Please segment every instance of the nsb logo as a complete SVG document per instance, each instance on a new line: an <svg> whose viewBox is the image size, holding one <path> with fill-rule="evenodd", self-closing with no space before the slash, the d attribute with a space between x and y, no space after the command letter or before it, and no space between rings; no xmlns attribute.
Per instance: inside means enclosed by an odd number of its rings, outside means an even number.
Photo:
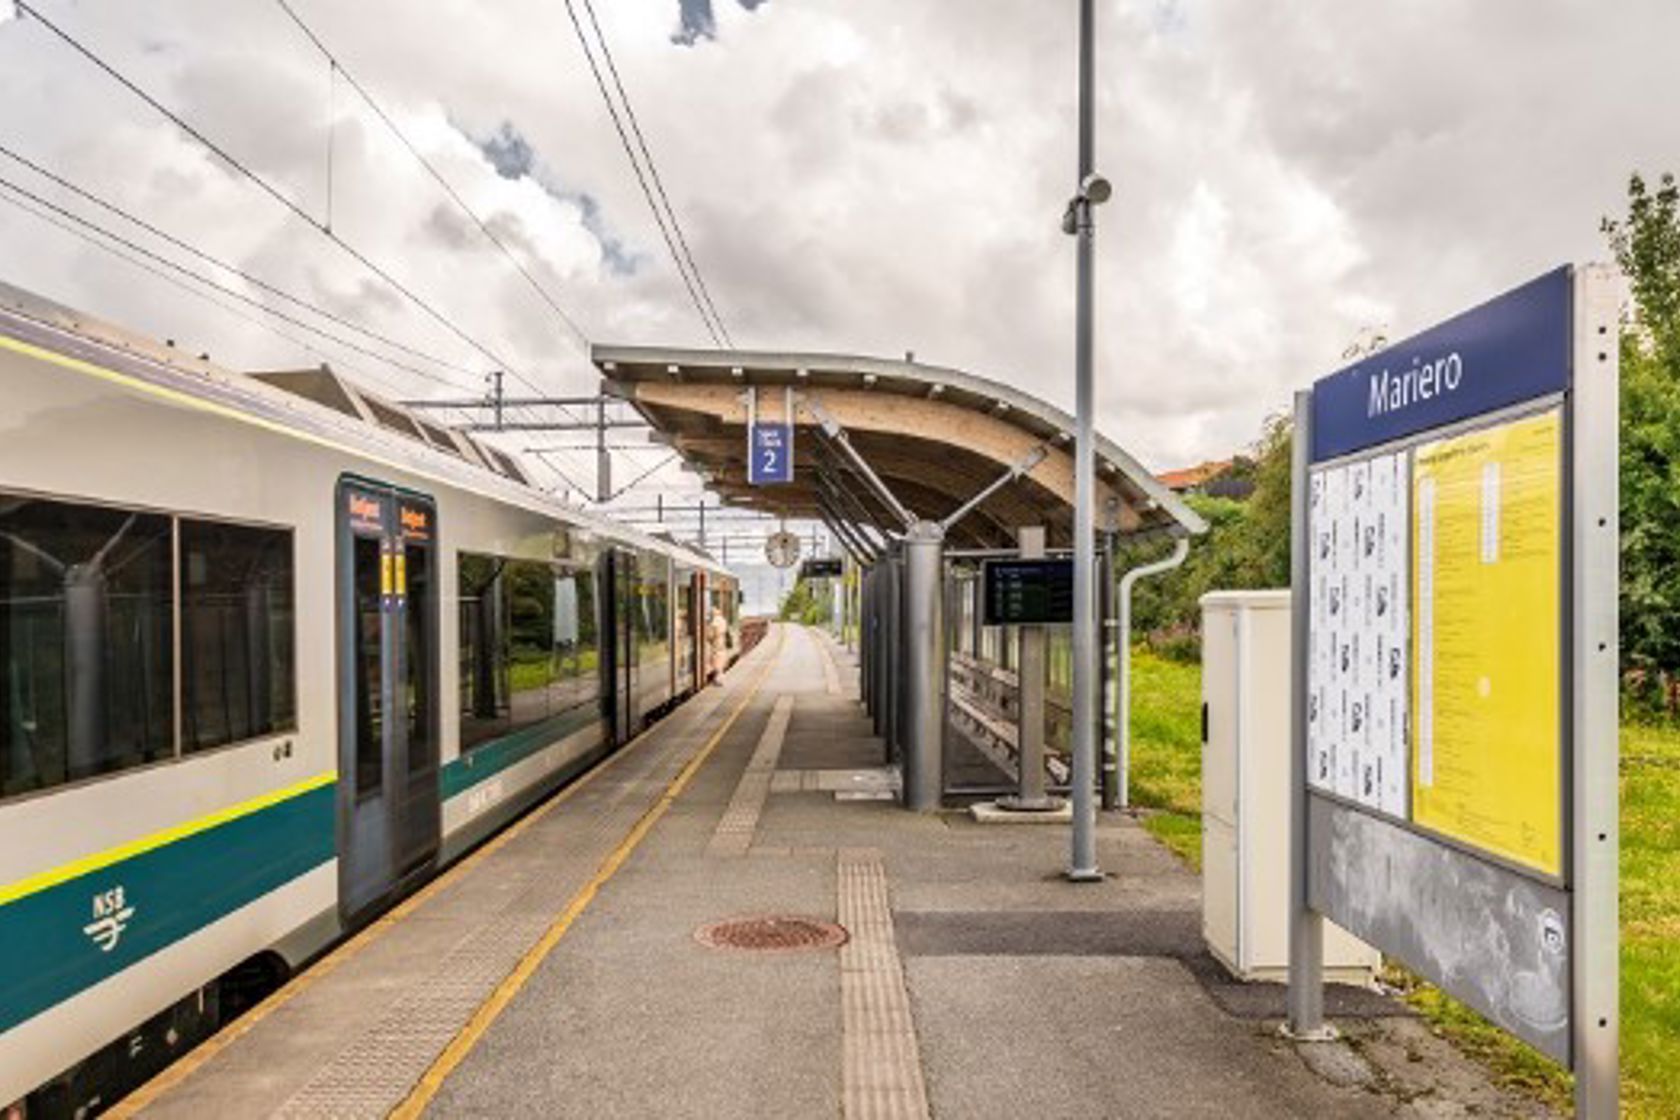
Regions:
<svg viewBox="0 0 1680 1120"><path fill-rule="evenodd" d="M135 913L134 908L126 903L124 887L118 886L94 896L92 900L92 922L84 927L84 932L105 952L110 952L115 948Z"/></svg>

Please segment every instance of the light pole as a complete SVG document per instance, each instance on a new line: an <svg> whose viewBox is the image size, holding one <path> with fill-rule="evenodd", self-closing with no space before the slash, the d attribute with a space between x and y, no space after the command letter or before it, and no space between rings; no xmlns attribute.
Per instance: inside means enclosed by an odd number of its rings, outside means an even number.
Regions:
<svg viewBox="0 0 1680 1120"><path fill-rule="evenodd" d="M1076 237L1076 405L1073 640L1072 843L1067 877L1076 883L1101 880L1095 850L1096 658L1094 408L1092 334L1094 207L1108 200L1112 191L1109 182L1094 172L1094 159L1094 0L1079 0L1078 190L1064 214L1063 230Z"/></svg>

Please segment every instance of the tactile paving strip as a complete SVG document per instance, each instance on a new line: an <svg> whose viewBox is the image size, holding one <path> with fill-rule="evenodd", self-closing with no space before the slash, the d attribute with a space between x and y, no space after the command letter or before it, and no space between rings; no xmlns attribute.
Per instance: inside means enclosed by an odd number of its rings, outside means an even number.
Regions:
<svg viewBox="0 0 1680 1120"><path fill-rule="evenodd" d="M707 854L713 856L744 856L748 851L771 786L794 705L794 696L785 693L778 700L757 746L708 845Z"/></svg>
<svg viewBox="0 0 1680 1120"><path fill-rule="evenodd" d="M360 1037L322 1069L275 1113L282 1118L380 1119L401 1103L428 1068L602 862L676 776L713 729L709 718L732 691L697 697L691 719L619 766L609 782L517 838L479 872L517 881L512 898L398 999L374 1028Z"/></svg>
<svg viewBox="0 0 1680 1120"><path fill-rule="evenodd" d="M846 1120L927 1120L930 1114L909 998L895 940L885 872L879 852L871 849L845 849L837 853L839 921L851 938L840 950L843 1040L843 1114Z"/></svg>

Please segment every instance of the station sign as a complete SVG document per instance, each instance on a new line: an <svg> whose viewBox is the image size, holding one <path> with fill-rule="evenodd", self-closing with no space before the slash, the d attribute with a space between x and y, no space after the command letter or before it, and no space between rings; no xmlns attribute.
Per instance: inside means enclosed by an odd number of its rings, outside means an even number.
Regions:
<svg viewBox="0 0 1680 1120"><path fill-rule="evenodd" d="M756 422L749 428L749 482L753 485L780 484L791 483L793 476L793 429L791 424Z"/></svg>
<svg viewBox="0 0 1680 1120"><path fill-rule="evenodd" d="M1568 385L1571 336L1571 269L1563 267L1319 380L1312 391L1312 459L1318 462L1563 390Z"/></svg>
<svg viewBox="0 0 1680 1120"><path fill-rule="evenodd" d="M1074 603L1073 562L1067 559L1037 559L1033 560L991 560L984 563L982 570L983 624L988 626L1021 625L1072 624Z"/></svg>
<svg viewBox="0 0 1680 1120"><path fill-rule="evenodd" d="M1297 867L1309 908L1391 955L1575 1071L1588 1099L1604 1100L1604 1078L1615 1079L1616 543L1616 308L1614 280L1606 269L1564 267L1320 380L1298 402L1295 530L1307 547L1294 563L1295 610L1306 615L1305 644L1296 648L1298 814L1305 864Z"/></svg>

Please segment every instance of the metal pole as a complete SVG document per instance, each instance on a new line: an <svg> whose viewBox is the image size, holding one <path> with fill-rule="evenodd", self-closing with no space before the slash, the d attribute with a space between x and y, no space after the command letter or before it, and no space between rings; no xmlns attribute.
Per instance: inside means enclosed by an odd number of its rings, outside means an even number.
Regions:
<svg viewBox="0 0 1680 1120"><path fill-rule="evenodd" d="M905 576L904 680L906 707L903 791L906 807L919 812L939 809L943 792L942 737L944 710L945 648L942 613L943 533L935 522L918 521L909 529L904 540Z"/></svg>
<svg viewBox="0 0 1680 1120"><path fill-rule="evenodd" d="M1094 571L1095 561L1092 299L1094 227L1091 202L1082 196L1076 204L1077 281L1076 312L1076 414L1074 552L1072 799L1072 843L1067 878L1077 882L1101 880L1095 852L1095 725L1097 717L1094 686L1096 667ZM1093 79L1094 0L1080 0L1079 85L1079 180L1081 197L1093 168Z"/></svg>
<svg viewBox="0 0 1680 1120"><path fill-rule="evenodd" d="M1571 899L1573 948L1570 1027L1575 1081L1575 1116L1587 1120L1617 1117L1619 1089L1618 736L1618 612L1619 544L1617 277L1612 268L1598 265L1577 268L1574 279L1574 341L1570 460L1572 516L1569 530L1573 561L1569 658L1572 671L1571 736L1573 786Z"/></svg>
<svg viewBox="0 0 1680 1120"><path fill-rule="evenodd" d="M1310 908L1308 884L1309 843L1307 773L1307 714L1311 562L1308 471L1311 439L1311 391L1295 393L1292 444L1291 523L1291 586L1292 590L1290 807L1289 928L1289 961L1286 1034L1296 1039L1318 1041L1335 1036L1323 1021L1323 918Z"/></svg>
<svg viewBox="0 0 1680 1120"><path fill-rule="evenodd" d="M1120 581L1119 592L1117 695L1117 758L1116 803L1109 808L1129 809L1131 688L1130 683L1131 611L1133 589L1138 580L1177 568L1188 555L1189 537L1179 537L1169 557L1127 571Z"/></svg>

